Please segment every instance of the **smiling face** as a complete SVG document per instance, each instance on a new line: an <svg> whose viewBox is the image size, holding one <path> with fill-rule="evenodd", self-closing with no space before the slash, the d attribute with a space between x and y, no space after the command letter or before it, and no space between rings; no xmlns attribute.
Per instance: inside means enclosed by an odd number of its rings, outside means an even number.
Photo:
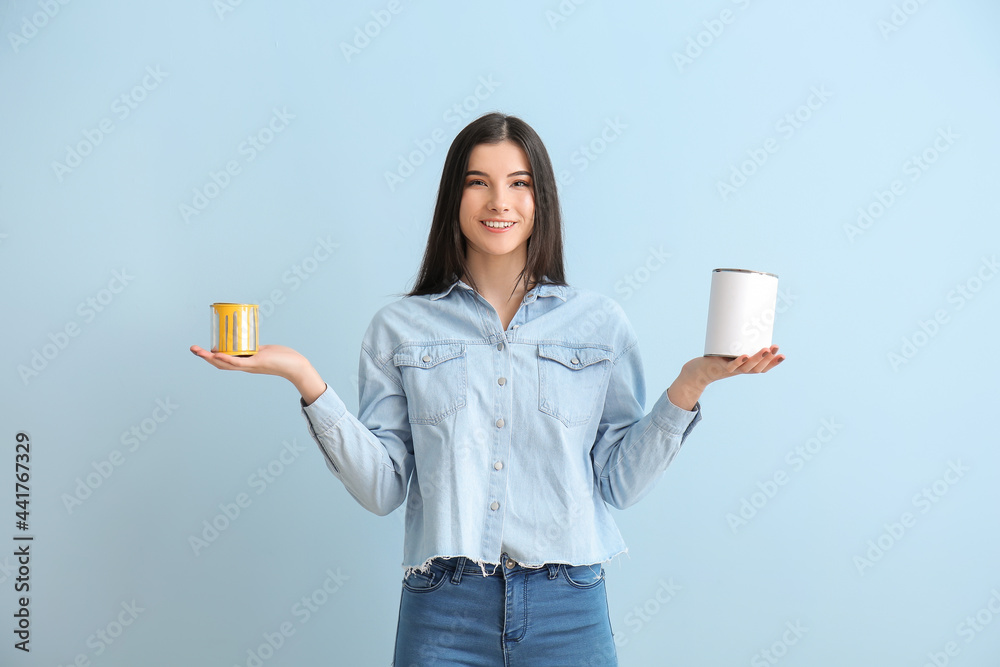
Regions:
<svg viewBox="0 0 1000 667"><path fill-rule="evenodd" d="M502 259L519 268L525 265L527 257L527 244L534 225L534 189L529 161L523 149L511 140L493 144L478 144L471 151L465 176L459 213L460 228L466 241L466 259L470 267Z"/></svg>

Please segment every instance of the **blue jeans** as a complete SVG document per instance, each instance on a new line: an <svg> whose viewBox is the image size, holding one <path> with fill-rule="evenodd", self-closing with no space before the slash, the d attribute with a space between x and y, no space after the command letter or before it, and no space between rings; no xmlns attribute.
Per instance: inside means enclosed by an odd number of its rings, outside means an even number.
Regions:
<svg viewBox="0 0 1000 667"><path fill-rule="evenodd" d="M435 559L426 573L413 573L403 579L393 667L617 667L617 660L608 611L603 567L553 564L538 568L525 568L503 556L495 574L484 577L479 566L463 558Z"/></svg>

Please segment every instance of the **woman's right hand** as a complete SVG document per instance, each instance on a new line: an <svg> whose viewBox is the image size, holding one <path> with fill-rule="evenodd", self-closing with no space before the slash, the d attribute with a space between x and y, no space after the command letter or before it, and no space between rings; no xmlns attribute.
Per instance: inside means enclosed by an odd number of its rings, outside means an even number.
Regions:
<svg viewBox="0 0 1000 667"><path fill-rule="evenodd" d="M233 356L224 353L209 351L195 345L190 348L191 352L217 368L224 370L238 370L250 373L272 375L285 378L294 384L307 404L312 404L326 389L326 385L307 359L293 348L277 345L261 345L255 355L244 357Z"/></svg>

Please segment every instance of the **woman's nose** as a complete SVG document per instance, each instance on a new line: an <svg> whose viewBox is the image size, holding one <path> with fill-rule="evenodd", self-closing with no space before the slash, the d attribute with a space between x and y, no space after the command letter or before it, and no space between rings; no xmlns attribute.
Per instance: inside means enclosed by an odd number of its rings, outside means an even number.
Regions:
<svg viewBox="0 0 1000 667"><path fill-rule="evenodd" d="M506 198L502 192L498 191L494 191L489 200L488 207L492 210L500 212L508 210L508 206L506 202Z"/></svg>

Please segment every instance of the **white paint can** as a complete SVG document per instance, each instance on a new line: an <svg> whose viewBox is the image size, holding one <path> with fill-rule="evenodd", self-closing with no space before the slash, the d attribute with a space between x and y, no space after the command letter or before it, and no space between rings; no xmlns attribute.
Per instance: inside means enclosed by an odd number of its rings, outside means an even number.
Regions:
<svg viewBox="0 0 1000 667"><path fill-rule="evenodd" d="M772 339L778 284L778 275L743 269L721 269L714 269L712 276L705 349L705 356L735 357L746 354L751 355L772 344Z"/></svg>

